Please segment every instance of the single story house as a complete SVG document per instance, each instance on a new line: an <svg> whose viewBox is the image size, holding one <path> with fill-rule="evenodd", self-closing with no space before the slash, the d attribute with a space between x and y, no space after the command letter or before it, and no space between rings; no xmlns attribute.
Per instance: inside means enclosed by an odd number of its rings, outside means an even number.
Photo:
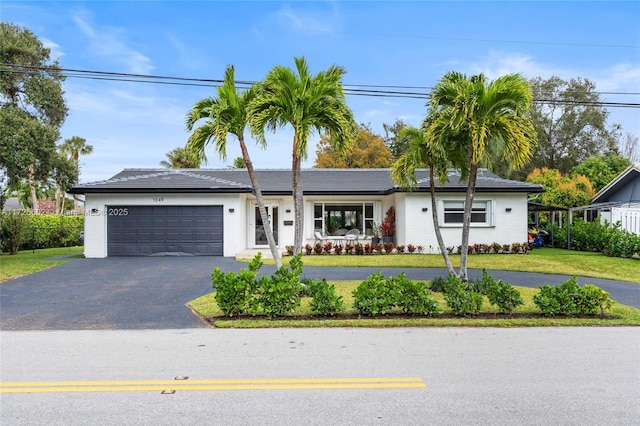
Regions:
<svg viewBox="0 0 640 426"><path fill-rule="evenodd" d="M597 209L601 220L611 223L621 222L621 228L631 232L640 235L640 163L634 163L622 172L608 184L599 191L593 198L591 208Z"/></svg>
<svg viewBox="0 0 640 426"><path fill-rule="evenodd" d="M73 193L85 195L85 257L102 258L108 256L140 256L178 254L226 256L231 257L247 249L268 249L263 226L246 169L126 169L108 180L77 185L72 189ZM423 245L425 252L437 253L437 245L432 218L428 170L417 171L418 187L409 192L400 188L390 179L390 169L306 169L301 172L304 195L304 236L307 243L314 245L317 230L328 239L343 243L346 230L358 229L360 242L370 241L373 227L378 226L391 206L395 208L395 245ZM484 169L479 172L473 208L470 243L492 243L509 244L527 241L527 194L544 191L541 185L503 179ZM294 242L294 219L292 195L291 170L255 170L279 247L283 249ZM438 187L438 214L446 246L460 245L463 206L466 186L456 171L450 171L448 184Z"/></svg>

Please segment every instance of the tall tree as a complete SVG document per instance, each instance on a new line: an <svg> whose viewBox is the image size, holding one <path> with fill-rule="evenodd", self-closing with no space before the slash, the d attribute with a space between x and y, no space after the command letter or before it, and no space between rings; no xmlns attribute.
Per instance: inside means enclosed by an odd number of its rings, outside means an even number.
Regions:
<svg viewBox="0 0 640 426"><path fill-rule="evenodd" d="M159 164L163 167L174 169L179 169L200 168L204 160L199 154L190 150L185 147L177 147L165 154L167 159L160 162Z"/></svg>
<svg viewBox="0 0 640 426"><path fill-rule="evenodd" d="M410 144L410 139L401 135L403 135L402 130L408 125L401 119L397 118L393 124L389 124L383 123L383 128L385 133L384 142L389 148L393 156L397 159L401 157L403 153L411 149Z"/></svg>
<svg viewBox="0 0 640 426"><path fill-rule="evenodd" d="M393 161L393 156L381 137L373 133L369 127L361 124L358 130L358 134L351 148L343 154L338 153L331 142L329 134L322 134L316 150L316 159L314 167L319 168L385 168L390 167Z"/></svg>
<svg viewBox="0 0 640 426"><path fill-rule="evenodd" d="M282 266L280 255L277 248L262 194L244 138L244 131L248 123L248 106L255 97L256 92L254 86L241 93L236 89L233 66L227 66L223 84L217 87L217 96L203 99L197 102L187 115L186 124L189 131L193 131L187 143L187 149L197 153L201 159L206 159L205 148L209 143L213 143L216 151L222 160L226 159L226 145L228 134L236 137L240 146L243 160L248 172L264 228L268 244L277 268ZM194 130L194 126L201 120L205 120L204 124ZM258 140L262 147L266 146L265 140Z"/></svg>
<svg viewBox="0 0 640 426"><path fill-rule="evenodd" d="M434 226L434 230L440 251L442 255L449 274L456 274L446 249L439 224L435 186L435 180L437 176L439 184L447 181L447 171L449 162L444 151L442 144L427 144L424 128L428 127L428 118L421 129L410 126L403 127L398 134L401 139L408 142L407 150L394 162L391 173L394 181L399 185L410 190L418 184L415 172L417 168L427 167L429 171L429 183L431 199L432 218Z"/></svg>
<svg viewBox="0 0 640 426"><path fill-rule="evenodd" d="M640 145L639 140L637 136L629 132L627 132L622 142L622 147L621 154L631 162L633 163L640 162Z"/></svg>
<svg viewBox="0 0 640 426"><path fill-rule="evenodd" d="M57 61L51 61L50 52L30 30L8 23L0 22L0 176L5 176L10 182L22 179L45 180L52 169L52 163L60 128L67 114L67 108L63 97L62 84L64 79ZM4 187L0 187L0 193L4 193ZM3 178L1 185L7 185Z"/></svg>
<svg viewBox="0 0 640 426"><path fill-rule="evenodd" d="M357 135L357 126L352 111L347 105L342 84L342 78L345 72L344 68L333 65L327 70L311 76L306 60L302 57L295 57L296 71L284 66L275 66L259 86L259 94L250 105L250 121L252 132L256 138L264 143L265 139L264 132L268 129L274 131L280 127L290 125L294 131L292 151L292 179L295 223L294 236L294 254L300 253L302 248L304 221L303 189L301 179L301 161L307 158L309 136L315 131L319 134L326 131L330 136L329 140L339 154L344 152L351 146Z"/></svg>
<svg viewBox="0 0 640 426"><path fill-rule="evenodd" d="M582 175L588 178L593 185L595 191L597 192L610 182L624 170L632 164L627 158L620 155L612 154L605 156L596 155L573 167L570 173L572 175Z"/></svg>
<svg viewBox="0 0 640 426"><path fill-rule="evenodd" d="M459 276L464 281L468 280L467 267L468 245L472 210L478 169L481 161L489 156L497 160L506 162L510 168L517 169L523 166L530 159L535 138L535 132L530 119L525 116L531 104L532 94L528 82L519 74L510 74L488 82L483 74L468 77L458 72L448 72L431 91L429 105L433 115L426 126L426 141L434 152L446 142L449 159L461 172L461 177L468 180L463 217L460 270Z"/></svg>
<svg viewBox="0 0 640 426"><path fill-rule="evenodd" d="M88 155L93 152L93 146L86 144L86 139L76 136L64 140L60 147L60 151L68 156L72 160L75 171L76 180L74 183L77 185L80 173L79 159L80 155ZM78 205L78 195L74 193L74 209L77 209Z"/></svg>
<svg viewBox="0 0 640 426"><path fill-rule="evenodd" d="M529 115L534 124L537 134L536 154L524 171L524 176L535 168L545 167L559 170L566 174L576 165L595 155L606 155L610 153L618 153L617 143L619 138L620 125L608 125L607 121L609 114L605 108L599 105L600 97L593 82L587 79L578 78L567 81L555 76L546 80L539 78L531 79L531 83L534 99L540 101L533 104Z"/></svg>
<svg viewBox="0 0 640 426"><path fill-rule="evenodd" d="M78 182L78 170L72 159L69 157L59 149L54 156L52 178L55 187L54 200L54 209L56 214L62 214L64 210L65 193L66 193L70 190L72 186ZM74 209L78 207L74 197Z"/></svg>

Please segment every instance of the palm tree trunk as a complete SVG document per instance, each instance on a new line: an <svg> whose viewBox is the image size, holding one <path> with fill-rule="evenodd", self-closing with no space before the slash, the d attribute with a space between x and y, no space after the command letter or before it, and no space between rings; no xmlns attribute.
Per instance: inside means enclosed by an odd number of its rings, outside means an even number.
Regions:
<svg viewBox="0 0 640 426"><path fill-rule="evenodd" d="M301 157L298 152L296 152L294 147L294 151L292 163L292 187L293 191L294 213L295 222L294 237L294 256L302 252L302 243L304 220L303 191L301 181Z"/></svg>
<svg viewBox="0 0 640 426"><path fill-rule="evenodd" d="M430 190L431 194L432 214L434 226L434 229L439 247L442 254L448 271L450 275L457 275L453 267L444 243L439 225L439 221L437 211L437 203L436 198L434 177L433 166L430 166Z"/></svg>
<svg viewBox="0 0 640 426"><path fill-rule="evenodd" d="M466 194L464 207L463 220L460 267L459 276L464 283L468 281L467 265L468 251L468 247L470 228L472 207L477 177L478 164L471 163L469 181Z"/></svg>
<svg viewBox="0 0 640 426"><path fill-rule="evenodd" d="M75 152L73 156L74 165L76 173L76 182L74 183L78 184L79 176L79 152ZM78 194L73 194L74 202L74 211L77 211L78 207Z"/></svg>
<svg viewBox="0 0 640 426"><path fill-rule="evenodd" d="M38 205L38 201L36 189L35 174L35 170L34 165L29 165L29 180L30 194L32 210L34 214L37 214L39 209Z"/></svg>
<svg viewBox="0 0 640 426"><path fill-rule="evenodd" d="M282 262L275 241L273 234L273 229L265 208L263 197L259 186L258 181L243 138L239 138L239 139L243 160L249 174L253 189L262 221L265 228L265 232L268 244L277 269L282 268Z"/></svg>

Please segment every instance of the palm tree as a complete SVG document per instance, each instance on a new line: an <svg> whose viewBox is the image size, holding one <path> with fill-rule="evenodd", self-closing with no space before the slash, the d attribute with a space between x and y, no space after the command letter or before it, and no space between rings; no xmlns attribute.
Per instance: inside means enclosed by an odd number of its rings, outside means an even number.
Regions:
<svg viewBox="0 0 640 426"><path fill-rule="evenodd" d="M259 86L259 92L250 107L250 123L253 135L258 140L265 144L265 129L274 131L289 124L294 130L292 156L292 183L295 221L294 254L300 253L302 248L304 216L303 189L301 179L301 161L307 158L309 136L314 133L329 132L330 142L338 152L345 152L357 137L358 127L351 110L347 105L342 85L342 77L345 72L344 68L333 65L327 70L311 76L306 60L302 57L294 58L296 70L281 66L274 67Z"/></svg>
<svg viewBox="0 0 640 426"><path fill-rule="evenodd" d="M447 175L448 161L444 151L442 145L427 145L425 131L428 121L426 120L421 129L411 126L404 126L397 135L400 140L406 141L407 147L402 154L394 163L391 170L392 178L397 184L409 190L415 187L417 183L415 172L416 168L429 167L429 178L433 224L439 248L443 256L449 274L457 275L454 269L446 249L439 224L435 186L435 176L437 175L439 184L445 183L448 179ZM433 152L429 147L433 147Z"/></svg>
<svg viewBox="0 0 640 426"><path fill-rule="evenodd" d="M205 160L199 156L200 155L184 147L178 147L165 154L167 160L160 161L160 165L167 168L177 169L200 168L202 164Z"/></svg>
<svg viewBox="0 0 640 426"><path fill-rule="evenodd" d="M79 177L79 155L87 155L93 152L93 145L86 145L86 139L76 136L72 137L64 140L60 147L60 151L68 155L72 159L76 173L76 181L73 183L77 184ZM77 209L78 199L78 195L74 193L74 209Z"/></svg>
<svg viewBox="0 0 640 426"><path fill-rule="evenodd" d="M462 280L467 281L467 258L471 213L479 164L489 157L499 161L505 161L512 169L519 169L531 158L532 148L536 140L536 134L532 122L525 115L531 105L532 94L528 81L518 74L509 74L488 83L483 74L470 77L457 72L448 72L431 91L429 105L433 115L425 130L427 135L426 140L432 149L439 145L444 147L449 154L454 166L461 171L461 178L468 179L463 218L460 271L459 275Z"/></svg>
<svg viewBox="0 0 640 426"><path fill-rule="evenodd" d="M271 226L257 178L244 139L244 130L248 123L248 105L255 96L254 86L240 94L236 89L234 77L234 66L228 66L225 71L225 76L223 84L217 87L217 98L210 97L198 101L187 115L186 124L189 131L193 131L187 144L187 149L192 150L202 159L206 159L205 152L205 147L211 142L215 145L215 149L222 160L226 159L226 149L227 135L230 134L236 137L240 145L243 161L248 171L254 193L265 230L266 238L277 268L282 266L281 258L276 245ZM194 130L194 125L202 119L206 119L205 123ZM262 147L267 146L263 141L258 141Z"/></svg>

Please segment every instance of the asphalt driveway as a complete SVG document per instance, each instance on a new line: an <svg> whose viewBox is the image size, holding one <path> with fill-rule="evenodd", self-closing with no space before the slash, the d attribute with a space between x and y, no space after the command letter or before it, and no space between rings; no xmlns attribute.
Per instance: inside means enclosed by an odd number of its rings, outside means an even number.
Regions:
<svg viewBox="0 0 640 426"><path fill-rule="evenodd" d="M230 258L214 257L124 257L120 258L90 259L73 258L66 264L0 284L0 330L67 330L90 329L171 329L207 327L185 304L189 301L211 291L211 274L215 265L226 271L238 271L247 265ZM585 278L579 278L580 284L592 283L608 291L613 299L621 303L640 308L640 284ZM556 284L566 280L568 276L498 271L489 271L494 278L519 285L533 287L546 283ZM304 275L309 278L346 279L363 279L376 272L378 268L344 268L304 267ZM447 274L445 269L418 268L406 269L381 268L385 276L396 275L403 270L410 279L429 279ZM273 274L274 266L264 266L261 273ZM481 275L480 271L470 270L470 275L473 279Z"/></svg>

